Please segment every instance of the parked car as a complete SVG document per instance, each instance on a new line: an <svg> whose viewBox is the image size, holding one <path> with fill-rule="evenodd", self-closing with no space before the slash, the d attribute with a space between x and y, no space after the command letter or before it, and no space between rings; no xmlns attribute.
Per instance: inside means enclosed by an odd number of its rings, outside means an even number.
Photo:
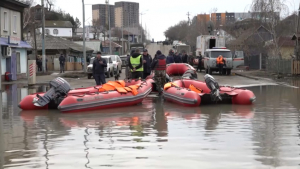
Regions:
<svg viewBox="0 0 300 169"><path fill-rule="evenodd" d="M117 55L111 55L111 57L113 64L114 68L114 72L115 74L120 73L122 73L122 62L121 58Z"/></svg>
<svg viewBox="0 0 300 169"><path fill-rule="evenodd" d="M127 55L124 55L120 56L120 58L122 61L122 67L126 67L127 63Z"/></svg>
<svg viewBox="0 0 300 169"><path fill-rule="evenodd" d="M107 63L107 69L105 70L105 74L107 78L115 76L114 75L114 69L113 62L111 56L102 56L102 59L105 59ZM90 63L87 67L87 71L88 79L92 79L91 78L93 74L92 69L93 71L93 64L95 57L93 57L90 59Z"/></svg>

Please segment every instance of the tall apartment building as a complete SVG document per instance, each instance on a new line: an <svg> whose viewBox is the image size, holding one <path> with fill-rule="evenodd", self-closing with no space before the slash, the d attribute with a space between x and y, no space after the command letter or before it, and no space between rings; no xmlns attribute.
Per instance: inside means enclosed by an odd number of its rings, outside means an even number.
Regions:
<svg viewBox="0 0 300 169"><path fill-rule="evenodd" d="M210 21L210 14L199 14L198 13L197 18L198 23L208 23L206 22Z"/></svg>
<svg viewBox="0 0 300 169"><path fill-rule="evenodd" d="M111 27L115 27L115 9L114 5L98 4L94 5L92 5L92 18L93 20L97 20L99 19L101 25L104 26L109 24L108 21L109 16L108 14L110 11L110 23Z"/></svg>
<svg viewBox="0 0 300 169"><path fill-rule="evenodd" d="M137 26L139 23L139 3L133 2L128 2L122 1L120 2L116 2L115 5L115 26L118 27L123 27L121 26L128 27Z"/></svg>

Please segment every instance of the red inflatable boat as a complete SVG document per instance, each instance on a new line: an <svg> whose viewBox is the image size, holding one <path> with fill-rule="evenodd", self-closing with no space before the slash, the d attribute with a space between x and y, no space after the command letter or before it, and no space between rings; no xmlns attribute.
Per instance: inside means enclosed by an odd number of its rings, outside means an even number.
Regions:
<svg viewBox="0 0 300 169"><path fill-rule="evenodd" d="M165 99L172 102L185 106L189 106L190 107L195 106L199 106L202 102L203 104L216 103L211 99L212 95L211 90L208 88L207 83L198 80L182 79L183 80L178 80L168 83L165 85L163 94ZM218 101L218 103L227 103L244 105L248 105L252 104L255 100L255 96L252 91L244 89L229 87L221 86L219 89L219 93L222 100Z"/></svg>
<svg viewBox="0 0 300 169"><path fill-rule="evenodd" d="M184 63L171 63L173 64L168 64L166 68L166 73L170 76L182 76L187 70L191 70L196 72L196 70L191 65Z"/></svg>
<svg viewBox="0 0 300 169"><path fill-rule="evenodd" d="M26 96L19 104L19 107L23 110L58 109L64 112L77 112L91 110L124 106L129 106L141 103L144 98L151 92L153 79L148 79L145 81L137 80L133 80L125 82L121 85L121 81L111 82L107 82L106 85L111 88L104 88L105 85L92 87L69 90L65 95L58 93L63 90L58 88L60 87L56 87L54 92L50 94L44 93L37 93ZM45 105L41 104L37 104L39 100L47 100ZM60 79L59 81L62 83L68 83ZM115 85L120 83L120 86ZM50 98L51 95L54 98ZM56 79L53 81L57 81ZM51 88L51 81L50 86Z"/></svg>

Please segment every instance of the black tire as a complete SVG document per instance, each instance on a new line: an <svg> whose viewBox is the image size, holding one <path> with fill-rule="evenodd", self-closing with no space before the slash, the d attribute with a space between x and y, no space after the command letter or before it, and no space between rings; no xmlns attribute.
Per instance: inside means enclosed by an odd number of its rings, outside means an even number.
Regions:
<svg viewBox="0 0 300 169"><path fill-rule="evenodd" d="M231 75L231 69L228 69L226 73L228 74L226 75Z"/></svg>
<svg viewBox="0 0 300 169"><path fill-rule="evenodd" d="M113 77L114 75L114 71L111 71L110 73L110 77Z"/></svg>
<svg viewBox="0 0 300 169"><path fill-rule="evenodd" d="M224 69L222 73L222 75L226 75L227 70Z"/></svg>
<svg viewBox="0 0 300 169"><path fill-rule="evenodd" d="M209 67L208 69L208 74L211 75L212 75L212 71Z"/></svg>
<svg viewBox="0 0 300 169"><path fill-rule="evenodd" d="M88 79L91 79L91 76L93 75L88 74Z"/></svg>
<svg viewBox="0 0 300 169"><path fill-rule="evenodd" d="M122 66L119 71L120 75L122 72Z"/></svg>

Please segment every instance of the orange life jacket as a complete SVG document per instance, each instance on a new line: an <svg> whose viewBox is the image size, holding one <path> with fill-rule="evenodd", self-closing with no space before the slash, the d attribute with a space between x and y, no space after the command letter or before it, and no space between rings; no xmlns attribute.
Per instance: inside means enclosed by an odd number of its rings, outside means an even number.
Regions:
<svg viewBox="0 0 300 169"><path fill-rule="evenodd" d="M132 92L133 95L137 95L138 93L138 91L137 91L140 86L140 84L132 85L128 87L125 87L125 81L121 80L117 80L119 81L108 81L107 83L103 84L101 88L99 88L99 92L111 91L115 91L115 90L119 92L119 93L123 93Z"/></svg>
<svg viewBox="0 0 300 169"><path fill-rule="evenodd" d="M216 61L217 61L217 64L224 64L223 57L224 56L219 56Z"/></svg>
<svg viewBox="0 0 300 169"><path fill-rule="evenodd" d="M195 92L198 93L202 93L203 91L203 90L196 87L194 85L190 84L189 88L190 90Z"/></svg>
<svg viewBox="0 0 300 169"><path fill-rule="evenodd" d="M166 90L170 88L171 87L175 86L176 87L180 87L175 84L171 82L168 83L167 82L164 86L164 90Z"/></svg>

